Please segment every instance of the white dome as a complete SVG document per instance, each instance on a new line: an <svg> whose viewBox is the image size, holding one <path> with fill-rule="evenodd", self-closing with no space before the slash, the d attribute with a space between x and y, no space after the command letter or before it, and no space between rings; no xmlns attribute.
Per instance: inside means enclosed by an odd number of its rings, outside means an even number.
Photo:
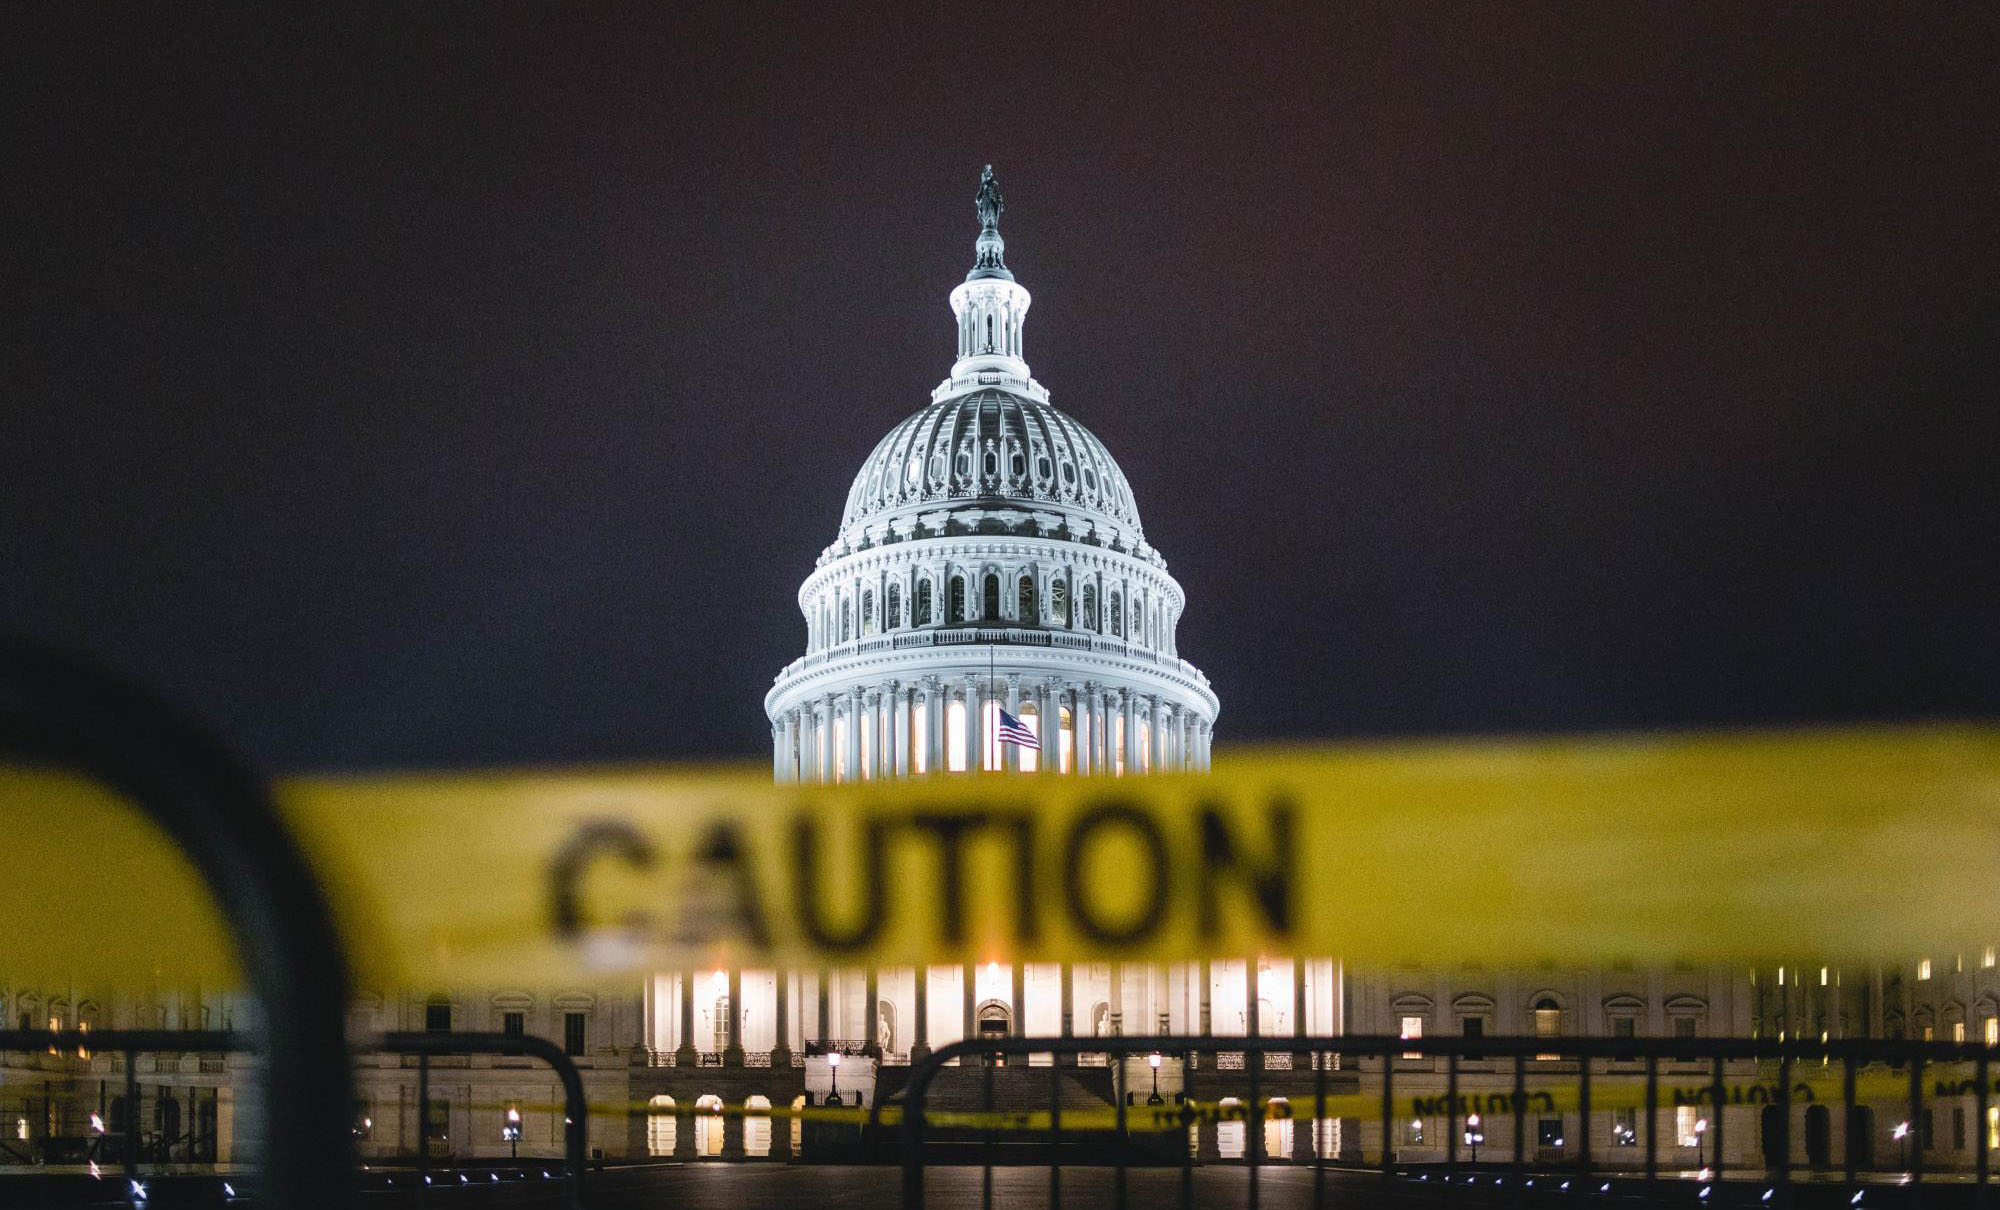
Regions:
<svg viewBox="0 0 2000 1210"><path fill-rule="evenodd" d="M976 201L981 221L974 269L951 292L958 357L926 407L898 423L878 442L851 483L839 533L798 591L807 650L778 673L764 703L772 728L774 777L781 781L835 781L1046 769L1080 775L1205 769L1219 702L1202 671L1179 656L1176 631L1186 600L1163 557L1146 542L1129 482L1100 439L1050 403L1023 356L1023 328L1032 297L1005 266L996 224L1003 204L989 168Z"/></svg>
<svg viewBox="0 0 2000 1210"><path fill-rule="evenodd" d="M882 439L864 463L849 492L841 528L843 539L852 538L856 528L879 520L885 528L908 529L897 522L953 506L968 505L987 510L1013 505L1032 511L1062 514L1071 536L1081 541L1093 533L1100 542L1134 548L1144 537L1129 483L1101 441L1074 419L1047 402L1004 389L986 388L939 400L901 422Z"/></svg>

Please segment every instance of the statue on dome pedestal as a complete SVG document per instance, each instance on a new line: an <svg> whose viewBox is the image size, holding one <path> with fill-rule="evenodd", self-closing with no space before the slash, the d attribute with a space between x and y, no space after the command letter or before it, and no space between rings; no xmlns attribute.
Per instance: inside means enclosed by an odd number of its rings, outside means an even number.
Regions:
<svg viewBox="0 0 2000 1210"><path fill-rule="evenodd" d="M988 164L983 168L980 188L975 200L980 221L983 231L995 231L1000 217L1004 209L1004 201L995 178L992 165Z"/></svg>

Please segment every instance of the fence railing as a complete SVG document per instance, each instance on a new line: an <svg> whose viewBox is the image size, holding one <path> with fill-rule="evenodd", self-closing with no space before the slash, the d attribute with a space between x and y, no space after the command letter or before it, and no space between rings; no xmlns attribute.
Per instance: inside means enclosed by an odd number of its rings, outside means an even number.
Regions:
<svg viewBox="0 0 2000 1210"><path fill-rule="evenodd" d="M418 1056L417 1127L417 1190L420 1206L427 1195L430 1157L430 1062L434 1057L468 1055L473 1053L535 1057L546 1063L557 1075L564 1088L564 1134L566 1165L563 1203L572 1210L581 1210L584 1200L589 1105L578 1068L562 1048L549 1040L530 1035L480 1032L408 1031L385 1034L375 1045L379 1050Z"/></svg>
<svg viewBox="0 0 2000 1210"><path fill-rule="evenodd" d="M1167 1104L1154 1092L1142 1111L1128 1088L1115 1098L1113 1124L1114 1206L1126 1205L1126 1170L1135 1118L1154 1131L1165 1123L1186 1132L1204 1122L1243 1121L1248 1207L1258 1207L1264 1129L1276 1106L1264 1093L1266 1057L1310 1055L1290 1070L1311 1070L1312 1094L1288 1086L1282 1116L1311 1122L1314 1207L1326 1205L1328 1170L1353 1172L1356 1163L1329 1162L1322 1123L1349 1113L1329 1113L1331 1074L1361 1081L1365 1100L1378 1101L1380 1181L1458 1179L1468 1150L1476 1159L1488 1118L1508 1118L1510 1137L1488 1151L1505 1157L1480 1169L1498 1184L1511 1185L1518 1204L1527 1204L1538 1173L1553 1172L1561 1190L1612 1192L1614 1173L1623 1195L1661 1193L1660 1114L1687 1104L1703 1109L1696 1176L1703 1201L1729 1174L1725 1110L1758 1110L1763 1165L1740 1173L1769 1182L1758 1204L1788 1206L1794 1193L1792 1110L1814 1098L1803 1070L1840 1071L1842 1178L1857 1196L1864 1189L1862 1163L1873 1152L1856 1078L1867 1068L1873 1081L1894 1080L1908 1115L1894 1137L1906 1141L1895 1171L1905 1204L1921 1204L1925 1176L1927 1072L1933 1073L1931 1096L1971 1097L1975 1105L1971 1201L1989 1206L1991 1067L2000 1049L1974 1044L1871 1039L1806 1043L1724 1038L1455 1037L1418 1039L1353 1035L1269 1038L1164 1036L976 1039L941 1046L913 1069L901 1097L900 1140L903 1206L923 1207L933 1125L927 1107L933 1081L957 1061L985 1064L983 1110L993 1112L993 1063L1047 1055L1048 1103L1034 1124L1048 1143L1049 1205L1061 1204L1064 1129L1060 1081L1069 1061L1090 1051L1121 1058L1168 1056L1181 1062L1182 1090ZM1423 1099L1428 1114L1443 1116L1443 1159L1419 1166L1399 1157L1397 1080L1413 1077L1398 1061L1410 1056L1443 1060L1444 1089ZM1593 1091L1609 1081L1628 1089L1642 1080L1643 1165L1614 1168L1596 1161L1591 1134ZM1573 1086L1577 1140L1557 1139L1554 1158L1527 1144L1526 1123L1554 1081ZM1699 1061L1706 1083L1663 1104L1662 1067L1685 1069ZM1482 1077L1510 1073L1511 1089L1468 1098L1459 1077L1469 1061ZM1206 1079L1240 1086L1248 1099L1229 1109L1201 1102L1196 1084ZM1183 1136L1174 1142L1181 1167L1180 1204L1194 1207L1194 1150ZM985 1133L983 1207L992 1207L993 1131ZM1199 1067L1200 1055L1245 1057L1240 1067Z"/></svg>

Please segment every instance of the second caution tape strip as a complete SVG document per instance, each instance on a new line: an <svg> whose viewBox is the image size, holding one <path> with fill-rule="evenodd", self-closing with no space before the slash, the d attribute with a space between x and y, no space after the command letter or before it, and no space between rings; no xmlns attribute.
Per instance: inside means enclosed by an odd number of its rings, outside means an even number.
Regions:
<svg viewBox="0 0 2000 1210"><path fill-rule="evenodd" d="M1229 754L1210 774L1148 777L966 776L844 787L771 785L767 771L684 768L302 778L279 785L280 806L326 886L364 987L552 985L691 966L844 966L1005 961L1166 961L1245 954L1338 956L1356 964L1636 960L1748 963L1807 952L1860 962L1982 946L2000 937L2000 727L1964 725L1315 747ZM103 787L47 771L0 768L0 918L9 922L0 964L17 979L214 981L235 978L220 920L181 859Z"/></svg>

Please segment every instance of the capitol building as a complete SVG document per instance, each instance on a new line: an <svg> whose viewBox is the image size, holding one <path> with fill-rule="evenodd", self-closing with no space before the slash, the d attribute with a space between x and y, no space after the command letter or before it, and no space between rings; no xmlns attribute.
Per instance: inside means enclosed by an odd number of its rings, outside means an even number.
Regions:
<svg viewBox="0 0 2000 1210"><path fill-rule="evenodd" d="M1767 973L1708 966L1499 969L1402 965L1352 971L1332 955L1217 954L1175 963L1053 963L1025 955L978 963L906 967L686 969L653 972L622 987L364 989L349 1014L356 1055L355 1140L368 1161L407 1159L425 1138L436 1156L558 1155L563 1128L547 1070L504 1056L455 1056L433 1064L426 1112L406 1058L368 1051L368 1039L390 1030L525 1032L557 1040L581 1070L591 1102L631 1107L590 1116L589 1148L604 1158L781 1159L814 1153L816 1140L781 1108L886 1103L899 1095L916 1060L962 1038L1134 1035L1289 1038L1341 1036L1939 1037L2000 1039L2000 969L1990 948L1977 959L1843 972L1814 960ZM1137 493L1105 446L1031 375L1024 336L1032 296L1005 263L1000 189L989 168L974 199L979 223L971 271L949 291L955 355L924 405L888 429L854 475L836 533L798 589L804 653L780 670L765 698L773 778L784 784L959 776L1115 777L1208 770L1220 700L1177 639L1187 596L1142 527ZM140 1132L156 1156L198 1163L231 1158L242 1062L220 1056L150 1056L136 1105L125 1105L104 1055L13 1055L0 1065L0 1165L59 1153L55 1140L83 1137L92 1113ZM1251 1096L1241 1050L1115 1062L1098 1055L1031 1058L1042 1073L999 1073L998 1096L1037 1106L1055 1079L1068 1104L1107 1104L1148 1089L1226 1102ZM1443 1156L1442 1119L1352 1119L1294 1123L1281 1113L1252 1148L1243 1121L1203 1121L1188 1139L1196 1157L1376 1160L1386 1149L1413 1163ZM255 1008L213 989L163 987L141 996L9 985L0 971L0 1018L25 1028L224 1027ZM1537 1162L1572 1158L1582 1137L1601 1167L1629 1166L1642 1153L1630 1110L1604 1110L1581 1132L1574 1112L1540 1118L1530 1129ZM1304 1045L1268 1056L1254 1087L1275 1104L1305 1105L1318 1076ZM1662 1163L1695 1165L1703 1142L1691 1111L1678 1108L1659 1125ZM1392 1061L1397 1090L1435 1097L1447 1086L1439 1062L1409 1055ZM1505 1092L1511 1074L1468 1059L1455 1078L1462 1093ZM1954 1105L1956 1131L1936 1131L1937 1162L1969 1162L1964 1105ZM1730 1108L1731 1164L1753 1160L1762 1129ZM1332 1072L1331 1092L1380 1087L1382 1059ZM1794 1134L1810 1160L1843 1126L1816 1132L1809 1116Z"/></svg>

